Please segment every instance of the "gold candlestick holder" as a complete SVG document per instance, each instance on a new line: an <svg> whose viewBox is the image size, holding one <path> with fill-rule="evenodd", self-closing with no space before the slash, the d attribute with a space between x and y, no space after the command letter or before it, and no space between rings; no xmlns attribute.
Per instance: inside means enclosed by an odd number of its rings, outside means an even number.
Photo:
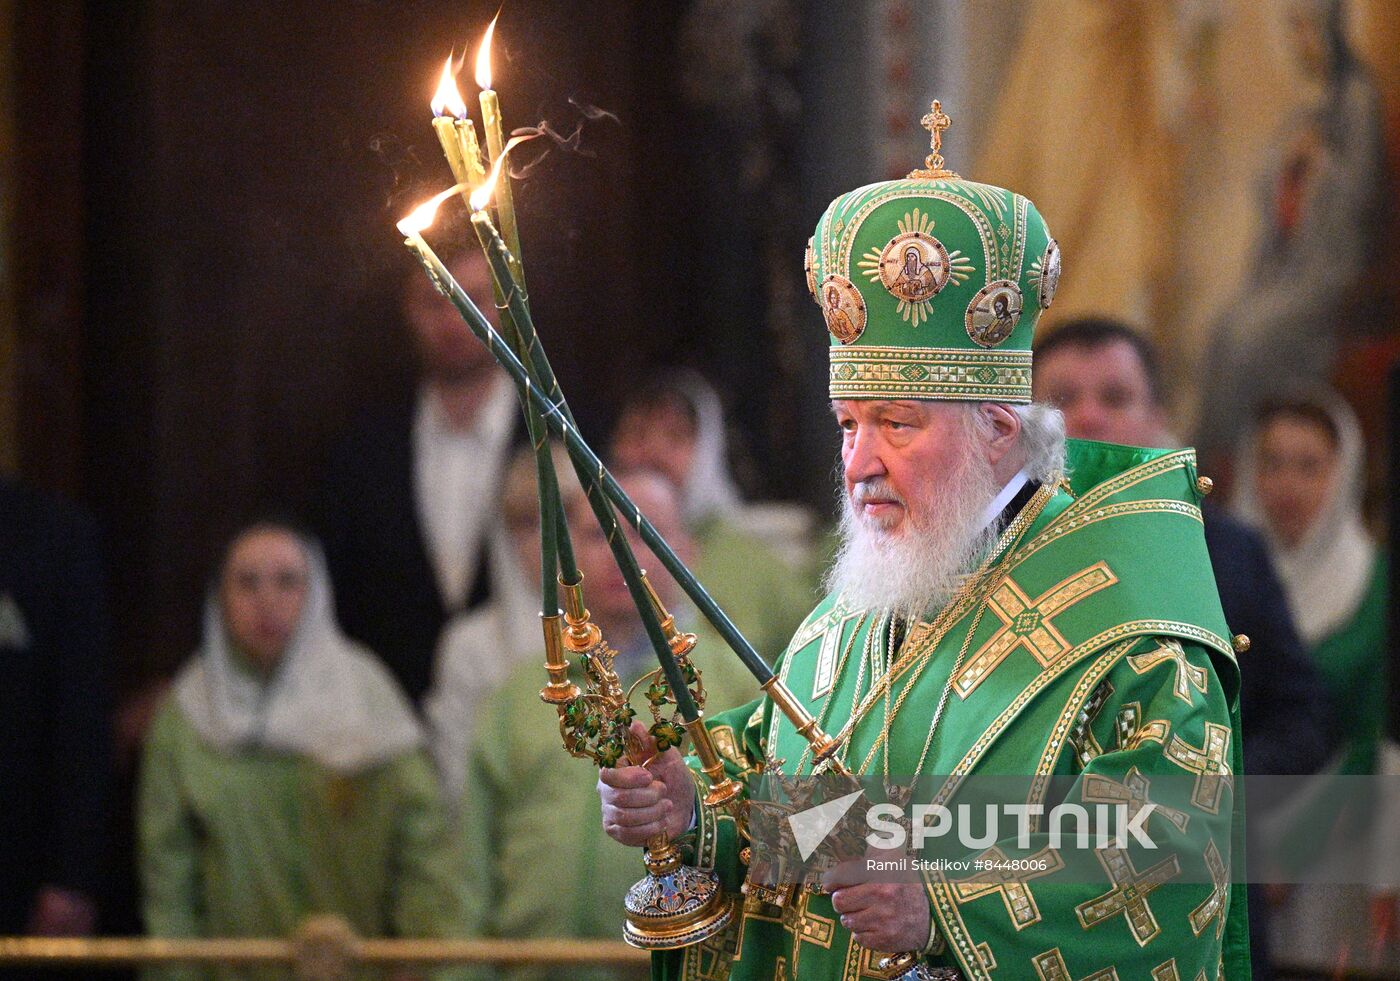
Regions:
<svg viewBox="0 0 1400 981"><path fill-rule="evenodd" d="M557 656L547 654L546 667L551 680L540 696L547 701L564 690L560 685L560 671L567 672L563 649L576 653L582 662L584 681L575 698L556 703L563 746L571 755L592 760L598 767L616 767L626 758L643 767L650 761L630 727L636 716L630 697L644 684L658 753L681 743L687 730L695 739L705 773L713 786L706 798L726 803L736 798L742 788L724 777L723 766L703 724L679 726L669 710L676 701L659 667L625 690L613 666L616 655L585 606L581 581L563 584L565 608ZM624 900L625 914L624 940L635 947L651 950L672 949L698 943L724 928L732 918L732 908L714 871L685 865L679 848L663 833L648 839L643 852L647 875L630 888ZM686 655L695 647L695 636L681 633L648 582L647 589L686 683L698 706L703 706L705 695L700 675Z"/></svg>
<svg viewBox="0 0 1400 981"><path fill-rule="evenodd" d="M564 645L561 614L556 613L551 615L541 614L541 622L544 636L546 660L544 664L550 681L540 691L541 700L552 705L564 705L581 696L581 689L568 678L569 661L564 657Z"/></svg>

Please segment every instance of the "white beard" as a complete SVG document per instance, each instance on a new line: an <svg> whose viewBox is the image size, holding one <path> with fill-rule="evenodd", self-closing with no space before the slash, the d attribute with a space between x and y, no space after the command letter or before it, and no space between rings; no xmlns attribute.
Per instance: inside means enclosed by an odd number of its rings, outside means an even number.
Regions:
<svg viewBox="0 0 1400 981"><path fill-rule="evenodd" d="M841 544L826 578L827 589L841 593L850 607L890 612L910 620L940 610L951 598L964 579L994 547L998 532L995 521L983 526L983 513L999 490L990 466L969 426L958 455L961 465L943 474L930 475L919 492L920 500L934 503L918 508L905 504L905 517L898 530L890 531L855 506L867 497L897 497L882 477L856 484L851 494L842 493Z"/></svg>

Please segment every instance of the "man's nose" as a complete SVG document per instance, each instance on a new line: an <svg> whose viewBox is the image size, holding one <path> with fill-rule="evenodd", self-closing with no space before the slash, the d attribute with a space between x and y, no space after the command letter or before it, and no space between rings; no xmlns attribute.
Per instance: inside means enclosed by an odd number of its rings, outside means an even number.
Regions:
<svg viewBox="0 0 1400 981"><path fill-rule="evenodd" d="M852 484L887 474L881 456L881 442L876 431L860 426L843 449L843 462L847 481Z"/></svg>
<svg viewBox="0 0 1400 981"><path fill-rule="evenodd" d="M1100 407L1082 399L1073 409L1065 413L1067 435L1073 438L1104 440L1108 435L1108 416Z"/></svg>

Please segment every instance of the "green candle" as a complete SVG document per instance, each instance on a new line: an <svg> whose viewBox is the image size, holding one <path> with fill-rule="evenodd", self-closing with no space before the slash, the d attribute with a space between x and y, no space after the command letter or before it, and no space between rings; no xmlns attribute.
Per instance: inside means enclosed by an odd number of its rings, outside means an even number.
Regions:
<svg viewBox="0 0 1400 981"><path fill-rule="evenodd" d="M813 746L818 760L832 760L841 740L830 737L783 682L759 656L612 477L575 427L562 400L553 403L531 379L528 372L423 240L420 233L430 222L437 204L455 191L455 187L439 196L398 224L409 247L415 252L440 290L450 298L469 327L513 378L523 394L536 406L552 431L563 440L579 475L596 475L595 483L619 509L626 513L643 538L744 663L780 711ZM687 690L651 605L634 560L625 563L620 557L619 564L672 690L676 693L678 710L687 723L701 717ZM493 264L503 262L504 245L496 235L492 241ZM621 548L631 555L624 536L616 536L615 556Z"/></svg>
<svg viewBox="0 0 1400 981"><path fill-rule="evenodd" d="M470 328L514 378L523 395L542 409L548 404L540 390L533 384L525 367L486 320L421 235L438 203L454 190L440 195L399 223L398 228L405 236L405 243L417 256L438 288L452 301ZM700 718L700 712L692 697L652 606L638 565L625 535L614 535L609 538L614 555L676 701L677 709L683 719L688 721ZM554 412L553 417L564 426L561 430L572 452L576 452L581 441L574 429ZM604 472L601 462L588 450L599 473Z"/></svg>
<svg viewBox="0 0 1400 981"><path fill-rule="evenodd" d="M515 290L507 296L508 308L530 349L542 388L537 400L553 428L562 424L565 444L573 456L576 441L587 456L577 468L580 480L586 489L595 484L623 511L627 521L635 526L642 538L695 605L761 683L772 677L771 671L761 657L654 527L629 499L578 434L574 420L543 350L525 297ZM507 275L508 249L482 209L489 182L473 196L473 224L483 241L496 278L501 279Z"/></svg>

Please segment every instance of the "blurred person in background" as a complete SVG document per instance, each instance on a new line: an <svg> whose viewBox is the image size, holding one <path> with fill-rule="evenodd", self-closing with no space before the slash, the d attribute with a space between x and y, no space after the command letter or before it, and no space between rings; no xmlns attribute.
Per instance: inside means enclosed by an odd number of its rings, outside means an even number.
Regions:
<svg viewBox="0 0 1400 981"><path fill-rule="evenodd" d="M555 707L540 703L539 692L546 680L540 640L534 640L532 662L521 666L486 705L466 761L461 830L468 855L469 891L486 906L488 936L619 938L623 927L622 895L644 872L640 850L625 847L596 834L598 803L594 787L598 775L587 761L570 757L562 747ZM613 666L626 687L659 665L601 528L571 471L561 471L561 487L580 568L585 574L585 602L608 644L619 652ZM681 631L695 632L699 640L693 656L707 692L705 715L744 703L757 693L757 683L715 632L684 598L631 527L627 530L633 549ZM614 476L685 562L694 547L681 518L679 493L665 476L650 470L619 469ZM540 969L508 974L512 981L560 976ZM569 971L569 980L615 976L609 971ZM632 700L641 720L651 721L641 693ZM538 542L521 559L538 568ZM570 656L572 675L581 683L578 658ZM746 633L751 627L736 615L735 622Z"/></svg>
<svg viewBox="0 0 1400 981"><path fill-rule="evenodd" d="M485 604L500 588L491 570L505 544L492 489L496 487L509 455L519 410L509 379L416 265L403 280L402 305L421 364L421 381L413 400L389 412L364 417L334 452L313 512L313 524L324 545L331 576L337 587L337 610L345 631L384 660L412 701L418 705L429 686L441 630L452 616ZM471 249L449 263L455 277L489 317L496 317L489 268L480 252Z"/></svg>
<svg viewBox="0 0 1400 981"><path fill-rule="evenodd" d="M179 674L149 733L139 789L139 836L147 932L156 937L281 937L291 934L312 914L338 914L361 936L448 937L462 935L466 919L459 850L447 831L444 809L415 715L388 673L368 651L343 637L333 617L331 586L319 549L284 523L260 521L234 537L206 603L202 645ZM212 970L154 969L154 977L285 978L289 971L223 968Z"/></svg>
<svg viewBox="0 0 1400 981"><path fill-rule="evenodd" d="M1366 529L1362 507L1363 444L1355 414L1339 396L1321 389L1270 400L1261 406L1240 464L1241 472L1235 507L1240 516L1260 529L1280 574L1297 627L1330 692L1348 707L1340 761L1344 772L1372 772L1383 728L1386 649L1387 560Z"/></svg>
<svg viewBox="0 0 1400 981"><path fill-rule="evenodd" d="M539 518L534 451L527 447L517 451L504 473L499 494L500 513L512 547L494 571L507 586L485 604L455 617L444 630L435 661L434 681L422 704L448 809L455 812L463 792L468 749L481 716L489 710L491 697L519 665L529 663L533 668L544 662L537 583L540 559ZM566 452L556 444L551 455L562 482L574 480Z"/></svg>
<svg viewBox="0 0 1400 981"><path fill-rule="evenodd" d="M1388 559L1366 530L1362 505L1365 458L1360 428L1352 409L1335 393L1316 387L1301 387L1261 404L1240 457L1236 512L1261 529L1279 571L1298 629L1330 697L1346 710L1337 717L1340 745L1326 773L1312 785L1310 805L1296 810L1300 827L1321 817L1330 832L1342 829L1348 853L1369 852L1368 862L1392 861L1400 848L1393 819L1377 818L1376 802L1357 798L1356 783L1334 778L1399 772L1396 747L1384 738L1389 654L1387 631ZM1347 962L1374 967L1383 953L1395 967L1395 891L1374 880L1368 886L1307 883L1274 892L1279 928L1274 934L1277 959L1330 969ZM1322 850L1322 840L1308 841L1308 853Z"/></svg>
<svg viewBox="0 0 1400 981"><path fill-rule="evenodd" d="M650 468L664 475L680 489L681 517L695 544L694 573L765 657L777 657L817 596L811 541L812 515L801 506L776 503L753 504L743 501L728 461L726 430L721 403L713 388L695 372L684 369L656 369L645 375L660 381L644 383L632 391L622 406L612 437L611 454L620 469Z"/></svg>
<svg viewBox="0 0 1400 981"><path fill-rule="evenodd" d="M1347 8L1343 0L1285 0L1286 39L1299 77L1303 104L1285 116L1256 181L1260 232L1251 264L1235 297L1222 307L1203 361L1196 443L1209 467L1225 464L1253 410L1281 378L1321 382L1332 374L1340 344L1365 332L1385 329L1374 261L1384 250L1387 219L1392 211L1386 153L1385 108L1371 71L1358 57L1347 36Z"/></svg>
<svg viewBox="0 0 1400 981"><path fill-rule="evenodd" d="M1332 704L1318 669L1306 655L1290 614L1290 605L1264 541L1255 531L1206 500L1203 505L1206 540L1227 624L1251 639L1250 651L1241 656L1241 717L1247 773L1255 775L1309 774L1321 770L1334 743L1331 732ZM1035 348L1034 396L1057 406L1063 412L1068 437L1148 447L1179 445L1168 429L1157 354L1145 337L1117 320L1084 317L1061 325ZM1268 956L1269 919L1261 890L1250 885L1251 959L1256 980L1274 977Z"/></svg>
<svg viewBox="0 0 1400 981"><path fill-rule="evenodd" d="M113 782L109 651L97 528L91 517L76 507L0 477L0 661L6 669L6 684L0 688L0 759L4 759L4 792L0 794L0 935L79 936L94 933L99 923L95 895L102 864Z"/></svg>

